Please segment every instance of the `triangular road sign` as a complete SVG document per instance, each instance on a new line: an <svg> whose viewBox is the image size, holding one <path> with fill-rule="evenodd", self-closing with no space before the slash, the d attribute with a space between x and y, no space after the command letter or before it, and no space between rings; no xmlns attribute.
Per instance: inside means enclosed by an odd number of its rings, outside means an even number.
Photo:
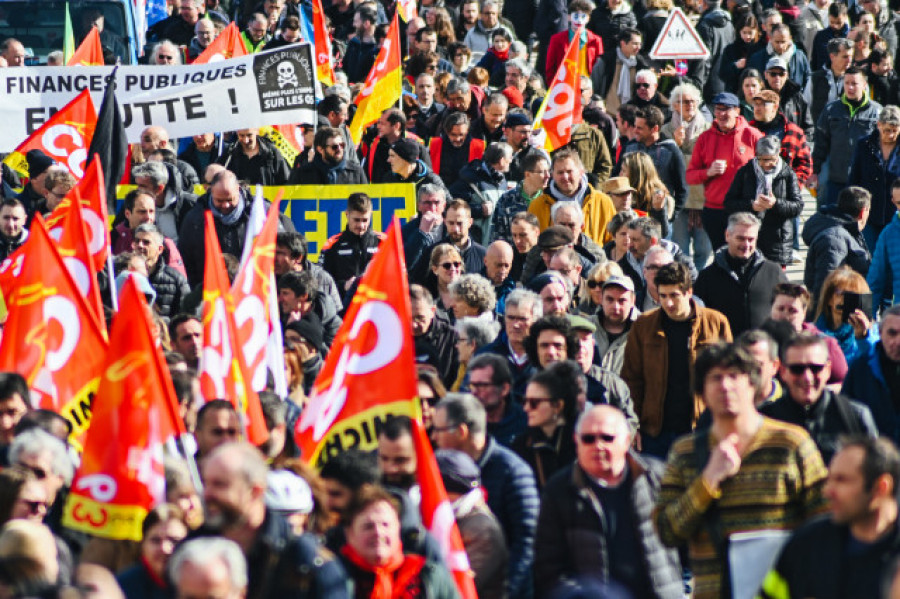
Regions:
<svg viewBox="0 0 900 599"><path fill-rule="evenodd" d="M649 54L650 58L654 60L679 59L707 59L711 54L684 13L678 8L674 8L665 23Z"/></svg>

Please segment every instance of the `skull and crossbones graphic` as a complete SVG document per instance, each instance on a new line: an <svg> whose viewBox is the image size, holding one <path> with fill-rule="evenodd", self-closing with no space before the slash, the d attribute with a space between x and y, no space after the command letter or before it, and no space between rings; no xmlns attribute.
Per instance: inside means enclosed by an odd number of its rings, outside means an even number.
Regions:
<svg viewBox="0 0 900 599"><path fill-rule="evenodd" d="M299 83L294 66L290 61L283 61L276 66L277 75L277 83L280 89L288 85L296 87L300 84Z"/></svg>

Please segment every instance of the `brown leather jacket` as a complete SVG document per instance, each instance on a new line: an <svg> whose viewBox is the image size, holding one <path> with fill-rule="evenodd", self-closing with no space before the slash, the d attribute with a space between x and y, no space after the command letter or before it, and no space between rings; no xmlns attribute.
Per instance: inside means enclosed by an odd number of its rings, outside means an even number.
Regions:
<svg viewBox="0 0 900 599"><path fill-rule="evenodd" d="M663 419L663 412L667 386L668 364L668 345L662 327L662 310L657 308L642 315L635 320L629 333L625 348L623 365L621 375L630 389L635 411L640 421L640 432L654 436L660 435ZM693 329L690 342L690 375L693 380L693 366L697 355L704 347L720 341L733 341L729 323L719 311L699 306L691 299L693 314ZM693 427L704 408L700 395L695 393Z"/></svg>

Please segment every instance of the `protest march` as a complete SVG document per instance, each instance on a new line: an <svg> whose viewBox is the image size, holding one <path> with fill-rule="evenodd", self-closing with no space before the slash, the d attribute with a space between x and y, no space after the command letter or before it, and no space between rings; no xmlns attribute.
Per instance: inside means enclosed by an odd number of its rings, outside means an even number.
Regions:
<svg viewBox="0 0 900 599"><path fill-rule="evenodd" d="M900 37L899 0L0 0L0 429L0 599L50 598L155 599L576 599L900 599L900 78L894 68Z"/></svg>

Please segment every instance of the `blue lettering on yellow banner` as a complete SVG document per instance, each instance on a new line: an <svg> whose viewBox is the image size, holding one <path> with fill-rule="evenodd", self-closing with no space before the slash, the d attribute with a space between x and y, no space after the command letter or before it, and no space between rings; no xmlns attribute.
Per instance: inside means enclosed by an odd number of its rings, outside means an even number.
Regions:
<svg viewBox="0 0 900 599"><path fill-rule="evenodd" d="M272 202L282 189L284 193L280 208L281 212L290 218L297 230L306 236L310 261L315 262L322 247L329 238L343 231L346 226L346 202L349 195L356 192L365 192L371 197L373 205L372 230L385 231L395 215L404 223L416 216L415 185L407 183L391 184L343 185L319 185L275 186L263 187L263 196ZM134 186L118 186L117 195L121 201ZM198 185L193 191L199 195L205 194L205 189Z"/></svg>

